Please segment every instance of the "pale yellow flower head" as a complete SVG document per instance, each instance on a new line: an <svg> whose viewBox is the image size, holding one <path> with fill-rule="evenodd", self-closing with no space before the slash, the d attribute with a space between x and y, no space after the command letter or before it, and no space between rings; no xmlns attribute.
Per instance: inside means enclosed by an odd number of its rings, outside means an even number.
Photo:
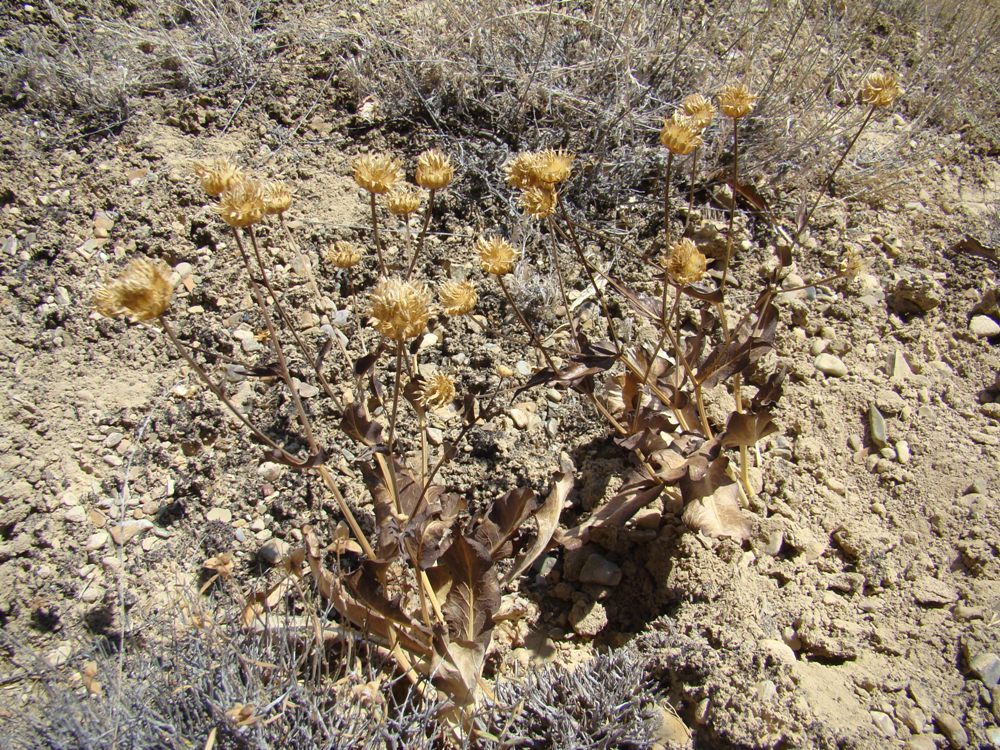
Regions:
<svg viewBox="0 0 1000 750"><path fill-rule="evenodd" d="M420 191L413 187L408 185L402 184L392 188L386 195L386 204L390 213L397 216L407 216L415 212L420 207L423 197Z"/></svg>
<svg viewBox="0 0 1000 750"><path fill-rule="evenodd" d="M523 190L533 187L537 187L542 184L537 173L538 154L534 152L523 152L516 156L504 166L507 182L512 186Z"/></svg>
<svg viewBox="0 0 1000 750"><path fill-rule="evenodd" d="M337 241L327 248L326 254L326 258L329 263L335 267L344 269L353 267L359 263L362 257L361 253L352 243L345 241Z"/></svg>
<svg viewBox="0 0 1000 750"><path fill-rule="evenodd" d="M293 192L290 186L286 182L278 180L270 180L262 184L262 195L266 214L282 214L290 208L293 197Z"/></svg>
<svg viewBox="0 0 1000 750"><path fill-rule="evenodd" d="M536 218L545 218L554 214L557 206L557 197L554 189L547 187L530 187L523 192L519 199L519 203L526 213Z"/></svg>
<svg viewBox="0 0 1000 750"><path fill-rule="evenodd" d="M697 128L689 117L675 113L672 117L666 118L660 133L660 143L674 154L682 156L690 154L702 145L702 139Z"/></svg>
<svg viewBox="0 0 1000 750"><path fill-rule="evenodd" d="M242 178L242 172L232 161L224 157L219 157L206 162L196 162L193 166L195 174L199 177L202 187L209 196L217 197L228 188L231 183Z"/></svg>
<svg viewBox="0 0 1000 750"><path fill-rule="evenodd" d="M445 313L450 316L466 315L473 310L477 302L477 294L475 286L471 281L462 281L446 280L439 286L439 298L441 306Z"/></svg>
<svg viewBox="0 0 1000 750"><path fill-rule="evenodd" d="M438 372L425 379L419 391L419 403L427 409L440 409L446 407L454 401L456 394L454 383L448 375Z"/></svg>
<svg viewBox="0 0 1000 750"><path fill-rule="evenodd" d="M739 119L744 117L752 111L757 98L743 83L725 86L718 94L719 105L722 113L733 119Z"/></svg>
<svg viewBox="0 0 1000 750"><path fill-rule="evenodd" d="M514 247L501 238L479 238L475 244L475 248L479 255L482 269L486 273L501 276L511 272L518 255Z"/></svg>
<svg viewBox="0 0 1000 750"><path fill-rule="evenodd" d="M709 126L712 122L716 113L716 108L708 98L698 93L694 93L687 96L682 99L680 105L681 112L689 118L694 126L699 130L703 130Z"/></svg>
<svg viewBox="0 0 1000 750"><path fill-rule="evenodd" d="M217 208L219 214L226 223L235 228L245 228L261 221L266 210L262 186L255 180L240 178L231 183L227 189L220 195L220 202Z"/></svg>
<svg viewBox="0 0 1000 750"><path fill-rule="evenodd" d="M431 314L430 293L426 286L418 282L404 281L397 278L388 278L380 281L370 297L370 323L380 334L394 341L401 342L414 338L424 332Z"/></svg>
<svg viewBox="0 0 1000 750"><path fill-rule="evenodd" d="M863 103L879 108L889 107L902 95L903 91L895 74L891 72L879 71L867 75L861 87L860 96Z"/></svg>
<svg viewBox="0 0 1000 750"><path fill-rule="evenodd" d="M687 238L683 238L671 246L669 254L664 264L668 277L675 283L681 286L686 286L697 282L704 276L707 266L707 259L698 249L694 242Z"/></svg>
<svg viewBox="0 0 1000 750"><path fill-rule="evenodd" d="M403 179L402 166L398 159L386 154L367 154L359 157L353 162L354 178L358 185L373 194L385 194Z"/></svg>
<svg viewBox="0 0 1000 750"><path fill-rule="evenodd" d="M564 150L547 149L535 154L531 165L536 180L544 185L553 186L563 182L568 179L576 156Z"/></svg>
<svg viewBox="0 0 1000 750"><path fill-rule="evenodd" d="M127 315L138 321L148 321L162 316L168 310L174 286L170 283L170 268L162 261L153 261L146 259L138 259L131 262L118 279L104 284L95 295L93 304L96 311L107 317L116 317Z"/></svg>
<svg viewBox="0 0 1000 750"><path fill-rule="evenodd" d="M434 149L423 152L418 156L415 180L419 186L431 190L438 190L446 188L452 181L454 177L454 167L448 156L438 149Z"/></svg>
<svg viewBox="0 0 1000 750"><path fill-rule="evenodd" d="M846 251L841 266L841 273L847 278L854 278L866 269L867 264L862 255L854 247L849 247Z"/></svg>

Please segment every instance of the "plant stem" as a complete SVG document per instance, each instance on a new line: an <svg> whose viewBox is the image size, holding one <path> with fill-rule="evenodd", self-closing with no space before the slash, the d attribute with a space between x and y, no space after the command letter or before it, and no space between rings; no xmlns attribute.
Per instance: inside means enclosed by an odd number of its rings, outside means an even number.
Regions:
<svg viewBox="0 0 1000 750"><path fill-rule="evenodd" d="M670 215L671 207L671 180L674 155L672 151L668 151L664 185L664 196L663 200L664 204L664 223L665 241L664 252L669 253L672 241L672 236Z"/></svg>
<svg viewBox="0 0 1000 750"><path fill-rule="evenodd" d="M736 207L736 196L738 180L738 161L739 149L738 130L739 118L733 118L733 165L731 189L731 200L729 222L725 255L724 259L723 274L720 286L720 290L724 293L727 280L733 245L733 236Z"/></svg>
<svg viewBox="0 0 1000 750"><path fill-rule="evenodd" d="M399 341L396 345L396 365L391 410L389 422L389 435L387 445L389 453L389 472L391 483L390 489L397 514L401 512L398 490L398 485L395 470L394 451L395 431L398 412L399 395L402 376L403 341Z"/></svg>
<svg viewBox="0 0 1000 750"><path fill-rule="evenodd" d="M423 224L417 240L416 247L411 258L406 275L407 281L410 277L415 267L418 257L422 252L434 208L435 190L430 188L429 193L428 204L425 210Z"/></svg>
<svg viewBox="0 0 1000 750"><path fill-rule="evenodd" d="M379 228L375 193L370 193L370 198L371 218L373 230L373 236L377 254L380 272L382 276L387 276L387 268L385 264L382 245Z"/></svg>
<svg viewBox="0 0 1000 750"><path fill-rule="evenodd" d="M558 371L547 350L542 344L539 338L530 324L524 317L510 293L503 279L503 275L497 275L496 278L508 302L513 309L519 321L525 329L529 336L533 346L540 351L550 369L555 373Z"/></svg>
<svg viewBox="0 0 1000 750"><path fill-rule="evenodd" d="M552 261L557 273L557 281L567 320L569 324L572 337L578 350L580 349L580 341L574 317L566 294L564 280L561 266L558 256L558 246L554 220L550 215L547 220L549 228L549 232L552 242Z"/></svg>
<svg viewBox="0 0 1000 750"><path fill-rule="evenodd" d="M324 483L335 499L342 514L346 520L366 556L370 559L377 558L374 551L361 529L354 515L336 484L328 467L320 465L315 468Z"/></svg>
<svg viewBox="0 0 1000 750"><path fill-rule="evenodd" d="M684 226L682 233L686 234L690 224L692 215L696 189L695 188L695 180L697 172L697 165L700 152L700 148L696 148L691 157L691 168L690 177L688 210Z"/></svg>

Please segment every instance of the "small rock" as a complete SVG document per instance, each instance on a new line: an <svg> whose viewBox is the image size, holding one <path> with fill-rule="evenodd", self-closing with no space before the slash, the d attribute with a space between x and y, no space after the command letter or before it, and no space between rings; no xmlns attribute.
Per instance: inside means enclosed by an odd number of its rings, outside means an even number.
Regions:
<svg viewBox="0 0 1000 750"><path fill-rule="evenodd" d="M107 454L102 457L102 461L106 464L111 467L118 467L122 466L123 462L122 458L120 456L113 454Z"/></svg>
<svg viewBox="0 0 1000 750"><path fill-rule="evenodd" d="M691 731L670 707L663 706L657 706L654 712L656 726L652 740L668 747L675 746L685 746L691 741Z"/></svg>
<svg viewBox="0 0 1000 750"><path fill-rule="evenodd" d="M98 602L104 597L105 593L104 589L99 586L88 586L79 594L79 598L83 603L92 604Z"/></svg>
<svg viewBox="0 0 1000 750"><path fill-rule="evenodd" d="M919 577L914 583L913 590L914 599L919 603L928 606L944 606L958 600L958 592L953 586L930 576Z"/></svg>
<svg viewBox="0 0 1000 750"><path fill-rule="evenodd" d="M870 711L869 713L873 722L880 732L886 737L894 737L896 734L895 724L890 716L880 711Z"/></svg>
<svg viewBox="0 0 1000 750"><path fill-rule="evenodd" d="M918 734L910 737L905 746L905 750L936 750L937 746L932 735L924 734Z"/></svg>
<svg viewBox="0 0 1000 750"><path fill-rule="evenodd" d="M910 463L911 457L910 448L906 440L901 440L896 443L895 451L896 449L897 459L900 464L906 465Z"/></svg>
<svg viewBox="0 0 1000 750"><path fill-rule="evenodd" d="M981 680L986 687L991 688L1000 683L1000 657L993 653L986 652L979 654L973 658L970 664L971 671Z"/></svg>
<svg viewBox="0 0 1000 750"><path fill-rule="evenodd" d="M283 468L281 464L270 462L265 462L258 466L257 473L261 478L267 481L276 481L281 475Z"/></svg>
<svg viewBox="0 0 1000 750"><path fill-rule="evenodd" d="M263 544L258 551L258 557L265 563L273 566L278 564L288 553L290 548L288 544L281 539L273 538Z"/></svg>
<svg viewBox="0 0 1000 750"><path fill-rule="evenodd" d="M968 735L957 718L951 714L943 713L937 713L934 718L937 725L941 731L948 739L951 747L958 750L967 746L969 741Z"/></svg>
<svg viewBox="0 0 1000 750"><path fill-rule="evenodd" d="M138 520L126 521L121 524L114 525L109 529L112 540L118 545L122 546L126 544L138 535L154 526L154 524L148 520Z"/></svg>
<svg viewBox="0 0 1000 750"><path fill-rule="evenodd" d="M988 741L992 744L994 748L1000 748L1000 727L994 726L985 728L985 733Z"/></svg>
<svg viewBox="0 0 1000 750"><path fill-rule="evenodd" d="M923 729L926 724L926 714L919 707L914 707L903 711L901 717L906 726L915 734L919 734Z"/></svg>
<svg viewBox="0 0 1000 750"><path fill-rule="evenodd" d="M85 544L85 549L88 551L95 551L104 547L109 539L109 534L105 531L101 530L96 532L90 536Z"/></svg>
<svg viewBox="0 0 1000 750"><path fill-rule="evenodd" d="M891 379L895 381L901 381L905 380L913 375L913 371L901 350L895 349L890 355L887 367L887 371Z"/></svg>
<svg viewBox="0 0 1000 750"><path fill-rule="evenodd" d="M298 394L301 398L306 399L313 398L320 393L320 389L316 386L310 383L300 383L297 387Z"/></svg>
<svg viewBox="0 0 1000 750"><path fill-rule="evenodd" d="M886 447L887 443L887 430L885 420L878 408L873 403L869 408L868 418L870 431L873 444L880 449Z"/></svg>
<svg viewBox="0 0 1000 750"><path fill-rule="evenodd" d="M522 409L514 407L510 409L509 414L515 426L519 429L523 430L528 428L530 421L528 412Z"/></svg>
<svg viewBox="0 0 1000 750"><path fill-rule="evenodd" d="M831 377L843 377L847 375L848 371L847 367L841 359L835 355L823 353L817 356L814 361L814 367L819 371Z"/></svg>
<svg viewBox="0 0 1000 750"><path fill-rule="evenodd" d="M595 584L605 586L616 586L620 583L622 576L621 568L601 555L594 553L587 558L579 574L579 582L587 584Z"/></svg>
<svg viewBox="0 0 1000 750"><path fill-rule="evenodd" d="M930 272L919 272L913 275L900 279L889 294L889 303L896 312L904 315L921 314L928 312L939 306L944 297L944 290Z"/></svg>
<svg viewBox="0 0 1000 750"><path fill-rule="evenodd" d="M888 389L884 389L877 392L875 398L875 403L880 411L884 414L892 416L900 413L906 407L906 401L896 392Z"/></svg>
<svg viewBox="0 0 1000 750"><path fill-rule="evenodd" d="M45 654L44 660L47 665L53 668L64 665L69 659L72 654L72 646L69 644L63 644Z"/></svg>
<svg viewBox="0 0 1000 750"><path fill-rule="evenodd" d="M608 622L606 610L599 602L588 602L581 600L575 603L570 611L569 618L570 625L577 634L586 637L594 637L606 627Z"/></svg>
<svg viewBox="0 0 1000 750"><path fill-rule="evenodd" d="M1000 335L1000 325L996 321L989 317L984 315L977 315L972 317L969 324L969 329L972 334L981 338L988 338Z"/></svg>
<svg viewBox="0 0 1000 750"><path fill-rule="evenodd" d="M232 520L232 511L227 508L219 508L217 507L210 510L206 513L206 519L209 521L216 521L226 523L230 523Z"/></svg>
<svg viewBox="0 0 1000 750"><path fill-rule="evenodd" d="M74 523L82 523L87 520L87 511L81 506L77 505L69 508L64 512L63 517L67 522Z"/></svg>
<svg viewBox="0 0 1000 750"><path fill-rule="evenodd" d="M981 406L980 410L983 415L994 420L1000 421L1000 403L991 402Z"/></svg>
<svg viewBox="0 0 1000 750"><path fill-rule="evenodd" d="M777 697L777 689L775 683L771 680L767 679L758 683L755 689L756 696L759 702L764 703L768 702Z"/></svg>
<svg viewBox="0 0 1000 750"><path fill-rule="evenodd" d="M767 543L764 548L765 553L772 556L776 556L779 554L783 544L784 538L783 531L777 530L769 534Z"/></svg>
<svg viewBox="0 0 1000 750"><path fill-rule="evenodd" d="M797 661L795 653L792 648L782 641L771 639L763 639L758 643L761 650L772 656L778 661L785 664L792 664Z"/></svg>

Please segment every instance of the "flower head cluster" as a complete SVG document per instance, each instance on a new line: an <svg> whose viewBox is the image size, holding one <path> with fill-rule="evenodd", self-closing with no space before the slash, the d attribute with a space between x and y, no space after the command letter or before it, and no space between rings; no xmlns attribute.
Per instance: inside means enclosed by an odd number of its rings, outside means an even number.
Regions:
<svg viewBox="0 0 1000 750"><path fill-rule="evenodd" d="M360 252L352 243L345 241L336 241L326 250L326 258L329 263L335 267L344 269L353 267L359 263L362 257Z"/></svg>
<svg viewBox="0 0 1000 750"><path fill-rule="evenodd" d="M456 393L454 383L448 375L438 372L425 379L419 390L419 403L427 409L439 409L447 406L454 401Z"/></svg>
<svg viewBox="0 0 1000 750"><path fill-rule="evenodd" d="M739 119L745 117L752 111L757 98L743 83L725 86L718 94L719 107L724 114L733 119Z"/></svg>
<svg viewBox="0 0 1000 750"><path fill-rule="evenodd" d="M877 108L884 108L890 106L902 95L903 91L895 74L891 72L880 71L869 74L865 79L861 87L860 96L862 102Z"/></svg>
<svg viewBox="0 0 1000 750"><path fill-rule="evenodd" d="M675 112L672 117L665 119L660 135L660 143L673 154L681 156L688 155L701 146L703 142L698 129L691 118Z"/></svg>
<svg viewBox="0 0 1000 750"><path fill-rule="evenodd" d="M707 266L707 259L698 249L694 242L689 239L685 238L673 244L664 264L668 277L675 283L681 286L687 286L700 280L705 273Z"/></svg>
<svg viewBox="0 0 1000 750"><path fill-rule="evenodd" d="M716 113L716 109L709 99L699 93L695 93L687 96L682 99L680 105L680 112L690 119L691 124L699 131L706 129L712 122Z"/></svg>
<svg viewBox="0 0 1000 750"><path fill-rule="evenodd" d="M422 200L422 195L420 191L413 187L407 184L403 184L393 187L386 195L386 201L388 210L393 214L397 216L408 216L416 211L420 207Z"/></svg>
<svg viewBox="0 0 1000 750"><path fill-rule="evenodd" d="M422 152L418 157L415 180L418 185L429 190L438 190L446 188L454 179L454 167L450 159L441 151L437 149Z"/></svg>
<svg viewBox="0 0 1000 750"><path fill-rule="evenodd" d="M245 228L261 221L266 211L264 192L260 183L255 180L244 178L239 178L231 183L221 195L217 211L225 222L235 228Z"/></svg>
<svg viewBox="0 0 1000 750"><path fill-rule="evenodd" d="M241 171L230 159L220 157L207 162L196 162L193 166L195 174L199 177L202 187L209 196L218 197L235 181L243 177Z"/></svg>
<svg viewBox="0 0 1000 750"><path fill-rule="evenodd" d="M439 298L442 309L449 316L465 315L473 310L477 302L477 294L474 284L470 281L462 281L446 280L439 286Z"/></svg>
<svg viewBox="0 0 1000 750"><path fill-rule="evenodd" d="M557 205L557 198L554 190L544 187L529 187L520 195L519 204L527 214L539 219L549 217L555 213Z"/></svg>
<svg viewBox="0 0 1000 750"><path fill-rule="evenodd" d="M539 152L526 152L519 154L504 166L508 184L523 191L518 202L528 214L537 218L544 218L550 216L555 212L557 204L556 190L558 185L568 179L571 174L575 156L564 150L547 149Z"/></svg>
<svg viewBox="0 0 1000 750"><path fill-rule="evenodd" d="M266 214L283 214L291 206L293 195L293 191L286 182L278 180L270 180L262 184L262 196Z"/></svg>
<svg viewBox="0 0 1000 750"><path fill-rule="evenodd" d="M482 269L485 273L500 276L510 273L513 269L518 253L510 243L500 238L479 238L475 244L475 248L479 255Z"/></svg>
<svg viewBox="0 0 1000 750"><path fill-rule="evenodd" d="M358 185L373 194L385 194L403 179L402 167L398 159L386 154L367 154L359 157L353 162L354 178Z"/></svg>
<svg viewBox="0 0 1000 750"><path fill-rule="evenodd" d="M139 259L131 262L117 280L105 284L99 289L94 298L94 310L107 317L129 315L136 320L147 321L161 317L168 309L173 291L173 286L169 280L170 268L162 261L152 261L145 259Z"/></svg>
<svg viewBox="0 0 1000 750"><path fill-rule="evenodd" d="M381 334L392 341L402 342L420 335L425 330L431 314L430 293L426 286L418 282L403 281L397 278L388 278L380 281L370 297L370 323Z"/></svg>

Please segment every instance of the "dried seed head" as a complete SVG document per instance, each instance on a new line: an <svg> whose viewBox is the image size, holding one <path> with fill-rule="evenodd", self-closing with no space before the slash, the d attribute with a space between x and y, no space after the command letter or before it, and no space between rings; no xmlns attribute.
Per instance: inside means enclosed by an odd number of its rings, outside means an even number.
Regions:
<svg viewBox="0 0 1000 750"><path fill-rule="evenodd" d="M571 173L575 155L563 150L546 149L534 155L532 166L536 180L544 185L554 186L565 181Z"/></svg>
<svg viewBox="0 0 1000 750"><path fill-rule="evenodd" d="M507 182L512 186L523 190L539 186L540 182L536 167L540 156L534 152L524 152L518 155L504 166Z"/></svg>
<svg viewBox="0 0 1000 750"><path fill-rule="evenodd" d="M694 242L689 239L685 238L673 244L664 264L667 273L670 279L680 286L687 286L700 280L705 273L707 266L706 258L698 249Z"/></svg>
<svg viewBox="0 0 1000 750"><path fill-rule="evenodd" d="M245 178L240 178L230 183L229 187L221 194L217 211L225 222L235 228L244 228L261 221L265 213L265 206L263 190L259 182Z"/></svg>
<svg viewBox="0 0 1000 750"><path fill-rule="evenodd" d="M698 129L691 118L676 113L671 117L665 119L660 135L660 143L674 154L683 156L691 153L703 144Z"/></svg>
<svg viewBox="0 0 1000 750"><path fill-rule="evenodd" d="M550 187L530 187L524 191L519 199L519 203L526 213L536 218L544 218L554 214L557 206L556 192Z"/></svg>
<svg viewBox="0 0 1000 750"><path fill-rule="evenodd" d="M432 375L425 380L419 392L419 401L427 409L439 409L447 406L453 402L457 393L452 379L445 374L440 372Z"/></svg>
<svg viewBox="0 0 1000 750"><path fill-rule="evenodd" d="M402 167L399 161L394 157L384 154L367 154L359 157L353 162L354 178L358 185L373 194L383 194L387 192L403 179Z"/></svg>
<svg viewBox="0 0 1000 750"><path fill-rule="evenodd" d="M454 177L454 167L448 157L438 148L422 152L418 157L415 180L419 186L429 190L438 190L446 188L452 181Z"/></svg>
<svg viewBox="0 0 1000 750"><path fill-rule="evenodd" d="M475 243L475 248L478 252L480 258L482 270L486 273L501 276L511 272L518 255L517 250L506 241L500 238L481 238Z"/></svg>
<svg viewBox="0 0 1000 750"><path fill-rule="evenodd" d="M399 342L414 338L425 331L431 312L429 290L422 283L406 281L395 278L388 278L380 281L371 295L370 324L386 338Z"/></svg>
<svg viewBox="0 0 1000 750"><path fill-rule="evenodd" d="M293 192L289 185L283 181L274 180L263 183L262 188L262 196L266 214L283 214L291 205L293 196Z"/></svg>
<svg viewBox="0 0 1000 750"><path fill-rule="evenodd" d="M337 241L328 247L326 253L326 258L329 263L337 268L350 268L358 264L362 257L360 252L352 243L345 241Z"/></svg>
<svg viewBox="0 0 1000 750"><path fill-rule="evenodd" d="M874 107L883 108L890 106L902 95L903 91L895 74L891 72L880 71L869 74L865 79L861 88L860 95L862 102Z"/></svg>
<svg viewBox="0 0 1000 750"><path fill-rule="evenodd" d="M104 284L95 295L93 304L96 311L107 317L116 317L127 314L136 320L146 321L161 317L169 307L173 289L169 277L171 269L162 261L152 261L145 259L139 259L131 262L117 280Z"/></svg>
<svg viewBox="0 0 1000 750"><path fill-rule="evenodd" d="M420 191L413 187L405 184L394 187L386 194L387 206L388 210L393 214L399 216L407 216L415 212L420 206L422 202L422 195Z"/></svg>
<svg viewBox="0 0 1000 750"><path fill-rule="evenodd" d="M846 251L841 266L841 272L844 277L849 278L853 278L859 275L866 267L866 262L860 253L854 247L849 247Z"/></svg>
<svg viewBox="0 0 1000 750"><path fill-rule="evenodd" d="M716 113L716 108L708 98L698 93L687 95L682 99L680 105L681 112L689 118L694 126L699 130L703 130L709 126L712 122Z"/></svg>
<svg viewBox="0 0 1000 750"><path fill-rule="evenodd" d="M440 303L445 313L450 316L457 316L467 314L474 308L477 301L477 294L474 284L470 281L460 281L446 280L439 286L439 295Z"/></svg>
<svg viewBox="0 0 1000 750"><path fill-rule="evenodd" d="M744 117L752 111L757 97L743 84L735 84L724 87L718 94L719 105L722 112L730 118L737 119Z"/></svg>
<svg viewBox="0 0 1000 750"><path fill-rule="evenodd" d="M241 171L229 158L219 157L206 162L196 162L193 166L196 175L200 178L201 186L210 197L217 197L227 189L231 183L243 176Z"/></svg>
<svg viewBox="0 0 1000 750"><path fill-rule="evenodd" d="M495 369L498 376L503 379L513 378L515 374L514 370L507 366L502 364L498 364Z"/></svg>

